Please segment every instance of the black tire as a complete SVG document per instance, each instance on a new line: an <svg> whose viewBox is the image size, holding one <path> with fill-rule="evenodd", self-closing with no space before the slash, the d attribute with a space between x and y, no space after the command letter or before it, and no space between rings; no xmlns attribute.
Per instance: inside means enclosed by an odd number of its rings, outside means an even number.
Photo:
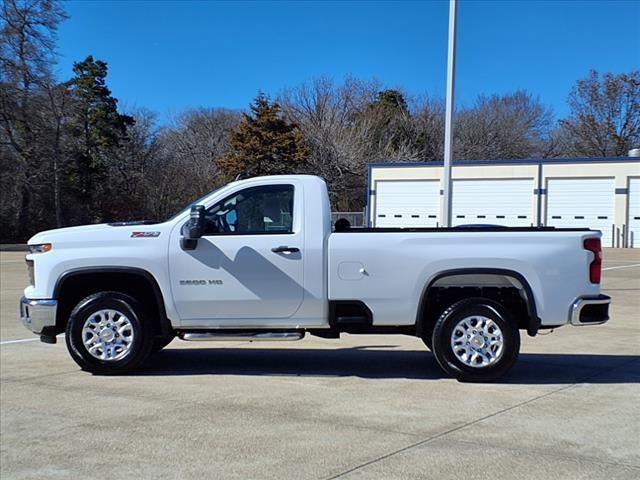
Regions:
<svg viewBox="0 0 640 480"><path fill-rule="evenodd" d="M126 373L140 366L150 354L153 343L153 330L142 304L130 296L117 292L106 291L96 293L87 297L78 303L71 313L66 329L66 344L72 359L84 370L95 374L106 375L112 375ZM131 324L130 330L134 335L127 352L123 357L110 360L105 360L97 358L91 354L83 342L83 330L85 323L92 315L103 309L110 310L115 310L125 315Z"/></svg>
<svg viewBox="0 0 640 480"><path fill-rule="evenodd" d="M165 347L171 343L175 337L175 334L171 334L170 336L166 337L155 337L153 340L153 344L151 350L151 354L154 354L160 351Z"/></svg>
<svg viewBox="0 0 640 480"><path fill-rule="evenodd" d="M512 368L518 357L520 346L520 335L516 324L510 319L507 311L499 303L483 298L471 298L458 301L444 311L436 322L432 336L432 350L437 361L443 370L451 376L462 382L491 382L503 376ZM497 359L485 366L471 366L462 361L456 354L452 345L452 333L460 321L466 318L479 315L492 320L502 332L502 352ZM469 324L473 329L474 320L472 320ZM465 331L460 328L459 333Z"/></svg>

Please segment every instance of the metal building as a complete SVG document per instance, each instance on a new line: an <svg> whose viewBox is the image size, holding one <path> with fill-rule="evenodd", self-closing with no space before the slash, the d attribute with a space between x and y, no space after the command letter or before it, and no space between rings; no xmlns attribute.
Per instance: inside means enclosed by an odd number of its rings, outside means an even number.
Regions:
<svg viewBox="0 0 640 480"><path fill-rule="evenodd" d="M494 161L458 161L453 164L453 225L480 224L515 226L541 225L563 227L587 227L603 231L603 246L626 246L640 248L640 157L617 157L611 158L537 159ZM368 174L369 194L367 216L369 225L379 227L435 227L442 224L442 162L418 163L369 163Z"/></svg>

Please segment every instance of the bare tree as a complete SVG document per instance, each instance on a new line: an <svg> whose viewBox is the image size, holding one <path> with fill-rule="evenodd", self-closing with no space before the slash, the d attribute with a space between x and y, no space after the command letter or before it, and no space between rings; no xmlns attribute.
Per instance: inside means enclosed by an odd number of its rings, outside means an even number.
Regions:
<svg viewBox="0 0 640 480"><path fill-rule="evenodd" d="M64 226L64 218L62 205L63 201L63 193L64 177L66 174L66 159L64 155L64 136L71 94L65 85L59 85L52 82L47 82L44 86L43 92L45 93L48 100L47 117L49 124L48 130L50 138L48 144L50 149L50 153L49 157L51 166L53 185L53 201L56 223L57 228Z"/></svg>
<svg viewBox="0 0 640 480"><path fill-rule="evenodd" d="M155 122L156 116L153 112L145 109L137 109L130 114L134 121L127 129L126 142L122 142L119 147L111 151L111 160L108 164L107 176L114 189L118 194L113 197L110 207L113 217L122 220L137 220L150 214L147 204L146 193L147 195L146 184L148 171L159 151Z"/></svg>
<svg viewBox="0 0 640 480"><path fill-rule="evenodd" d="M454 154L456 159L509 159L539 156L546 150L546 145L553 126L553 116L551 110L524 90L505 95L479 96L473 107L461 110L456 116Z"/></svg>
<svg viewBox="0 0 640 480"><path fill-rule="evenodd" d="M172 125L159 131L155 140L154 153L145 169L145 192L147 208L155 218L162 218L216 187L223 181L218 170L218 162L229 150L229 131L240 123L241 116L239 112L223 109L196 109L186 111L173 120Z"/></svg>
<svg viewBox="0 0 640 480"><path fill-rule="evenodd" d="M640 146L640 70L616 75L611 73L604 74L601 78L597 71L592 70L586 78L578 81L571 92L568 99L570 114L568 118L560 122L566 142L566 154L581 156L625 156L630 149Z"/></svg>
<svg viewBox="0 0 640 480"><path fill-rule="evenodd" d="M363 81L348 77L341 85L336 85L333 80L326 77L320 77L296 87L285 89L280 95L278 100L288 118L299 126L311 151L307 164L307 172L322 176L328 182L332 204L338 209L359 208L364 198L364 180L367 162L373 160L368 157L368 148L365 134L371 125L366 125L358 118L374 100L380 87L377 81ZM360 120L360 127L356 126Z"/></svg>
<svg viewBox="0 0 640 480"><path fill-rule="evenodd" d="M445 105L442 99L427 96L416 101L412 109L413 113L413 125L418 158L422 161L442 160L444 154L444 135Z"/></svg>
<svg viewBox="0 0 640 480"><path fill-rule="evenodd" d="M38 183L34 177L42 174L43 153L39 151L43 144L39 139L44 136L48 121L50 103L42 91L51 84L51 67L55 60L54 50L57 26L67 17L56 0L5 0L0 8L0 126L2 134L0 140L3 146L3 162L18 161L11 192L2 192L3 200L16 205L15 210L17 227L20 232L26 231L30 209L35 192L34 188Z"/></svg>

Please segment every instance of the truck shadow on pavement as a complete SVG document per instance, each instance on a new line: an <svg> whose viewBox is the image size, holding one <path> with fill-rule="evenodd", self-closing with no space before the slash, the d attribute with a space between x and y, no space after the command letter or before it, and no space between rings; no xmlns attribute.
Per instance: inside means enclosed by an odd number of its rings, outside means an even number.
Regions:
<svg viewBox="0 0 640 480"><path fill-rule="evenodd" d="M432 380L446 378L430 352L383 349L392 346L378 346L332 349L311 349L223 348L168 348L151 357L140 370L131 375L154 376L222 375L261 376L335 377L347 377L351 376L373 379L409 379ZM560 384L589 383L593 384L628 383L640 383L640 356L625 355L543 354L523 353L520 357L513 370L498 382L510 384Z"/></svg>

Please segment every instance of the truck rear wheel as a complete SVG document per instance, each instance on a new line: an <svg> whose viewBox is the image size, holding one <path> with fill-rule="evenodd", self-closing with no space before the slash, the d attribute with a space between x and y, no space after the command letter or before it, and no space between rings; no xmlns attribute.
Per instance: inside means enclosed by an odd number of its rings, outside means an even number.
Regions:
<svg viewBox="0 0 640 480"><path fill-rule="evenodd" d="M437 321L432 336L432 351L442 369L450 375L463 382L488 382L498 379L509 371L517 359L520 347L520 335L517 326L510 320L507 312L499 303L483 298L469 298L457 302L443 312Z"/></svg>
<svg viewBox="0 0 640 480"><path fill-rule="evenodd" d="M89 296L78 303L71 313L66 330L66 341L71 357L82 369L92 373L105 375L125 373L139 366L148 356L153 345L153 331L146 316L143 305L132 297L118 292L100 292Z"/></svg>

